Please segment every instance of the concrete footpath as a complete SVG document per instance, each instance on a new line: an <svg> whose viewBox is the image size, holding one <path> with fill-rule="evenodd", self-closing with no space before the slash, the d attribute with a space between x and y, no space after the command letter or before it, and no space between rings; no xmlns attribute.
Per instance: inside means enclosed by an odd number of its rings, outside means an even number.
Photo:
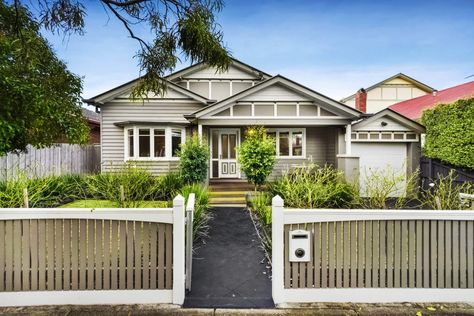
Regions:
<svg viewBox="0 0 474 316"><path fill-rule="evenodd" d="M299 315L303 316L316 315L365 315L369 316L384 315L411 315L415 316L432 315L474 315L474 305L464 304L412 304L408 303L400 304L336 304L327 303L323 304L313 304L304 308L282 309L216 309L212 308L206 309L190 309L167 305L108 305L86 306L52 306L30 307L0 308L0 314L4 315L65 316L101 315L120 316L131 316L135 315L140 316L163 315L188 316L215 316L220 315L224 316L237 315L267 316L274 315L278 316L289 315Z"/></svg>

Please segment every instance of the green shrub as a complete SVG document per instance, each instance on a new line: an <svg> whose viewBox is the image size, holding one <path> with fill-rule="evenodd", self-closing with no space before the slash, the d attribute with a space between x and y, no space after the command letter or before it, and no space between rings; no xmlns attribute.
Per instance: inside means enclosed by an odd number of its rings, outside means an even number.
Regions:
<svg viewBox="0 0 474 316"><path fill-rule="evenodd" d="M209 159L210 156L208 147L204 142L200 140L197 134L193 134L181 147L179 154L180 158L178 166L179 171L185 183L201 183L206 179Z"/></svg>
<svg viewBox="0 0 474 316"><path fill-rule="evenodd" d="M71 201L76 198L78 193L85 189L84 177L77 175L50 176L42 178L32 179L27 178L25 174L19 173L15 179L0 183L0 207L5 208L9 208L22 207L24 202L23 190L26 188L28 192L29 207L37 208L48 207L56 207L60 205Z"/></svg>
<svg viewBox="0 0 474 316"><path fill-rule="evenodd" d="M91 176L86 179L87 189L94 199L98 199L109 200L118 202L121 207L134 207L135 202L150 199L154 194L156 179L150 173L143 169L127 164L117 172L111 173L102 173L97 175Z"/></svg>
<svg viewBox="0 0 474 316"><path fill-rule="evenodd" d="M389 199L395 199L395 208L402 208L406 201L416 199L416 181L419 175L418 171L414 172L407 178L403 172L397 172L390 167L383 169L370 169L364 170L364 175L363 180L364 184L360 193L356 195L360 197L357 204L362 208L373 209L385 209L388 205Z"/></svg>
<svg viewBox="0 0 474 316"><path fill-rule="evenodd" d="M345 208L350 207L355 200L356 191L353 186L345 181L342 172L327 166L321 168L314 165L298 168L285 174L269 186L269 190L273 196L278 195L283 198L286 206L298 208Z"/></svg>
<svg viewBox="0 0 474 316"><path fill-rule="evenodd" d="M424 154L429 157L439 159L442 161L458 166L474 169L474 98L463 100L459 100L451 104L441 104L432 109L429 109L424 112L421 121L426 127L426 136L424 148Z"/></svg>
<svg viewBox="0 0 474 316"><path fill-rule="evenodd" d="M251 201L251 209L265 225L270 225L272 222L272 217L271 196L268 192L257 192L253 197Z"/></svg>
<svg viewBox="0 0 474 316"><path fill-rule="evenodd" d="M451 210L468 209L470 205L463 205L460 200L460 193L474 193L474 187L472 183L466 182L456 185L454 181L455 179L455 175L454 171L451 171L448 176L439 178L433 182L431 189L422 192L422 199L424 206L430 209L443 210Z"/></svg>
<svg viewBox="0 0 474 316"><path fill-rule="evenodd" d="M211 218L209 211L209 205L210 195L208 190L205 186L198 184L188 184L181 188L180 194L185 197L187 203L190 193L195 193L195 206L194 211L193 230L193 234L195 239L199 239L208 236L209 227L208 223Z"/></svg>
<svg viewBox="0 0 474 316"><path fill-rule="evenodd" d="M273 167L276 160L275 141L272 137L268 136L264 127L249 127L246 131L246 137L238 149L238 159L241 171L245 173L248 181L256 186L260 186L265 183L267 178L273 170Z"/></svg>
<svg viewBox="0 0 474 316"><path fill-rule="evenodd" d="M172 172L157 178L155 185L153 189L153 199L158 200L172 200L180 191L184 184L182 177L178 173Z"/></svg>

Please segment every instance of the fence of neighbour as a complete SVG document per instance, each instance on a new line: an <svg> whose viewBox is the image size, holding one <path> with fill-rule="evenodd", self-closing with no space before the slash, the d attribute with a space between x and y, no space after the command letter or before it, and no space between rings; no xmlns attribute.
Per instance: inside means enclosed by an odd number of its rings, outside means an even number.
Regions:
<svg viewBox="0 0 474 316"><path fill-rule="evenodd" d="M18 154L10 153L4 156L0 156L0 180L7 180L15 177L19 172L23 172L29 177L43 177L52 175L71 174L86 174L100 172L100 145L87 145L83 146L68 144L58 144L51 147L38 149L28 145L27 152Z"/></svg>
<svg viewBox="0 0 474 316"><path fill-rule="evenodd" d="M185 201L181 195L174 199L172 208L146 209L0 209L0 306L10 306L56 304L111 304L164 303L183 304L185 289ZM192 210L195 196L191 193L187 209Z"/></svg>
<svg viewBox="0 0 474 316"><path fill-rule="evenodd" d="M278 196L272 200L272 234L273 298L276 304L315 302L420 302L441 301L446 302L473 301L474 295L474 211L382 210L310 210L284 208L284 201ZM295 244L294 235L295 231L304 237L306 232L309 239L307 243L308 261L294 261L290 256ZM296 240L299 246L304 245L300 240Z"/></svg>
<svg viewBox="0 0 474 316"><path fill-rule="evenodd" d="M452 170L455 176L454 181L455 184L460 184L465 182L469 182L474 183L474 171L470 171L457 167L449 165L435 159L430 158L426 157L422 157L420 161L420 170L421 174L422 186L424 189L428 189L431 182L435 181L441 177L447 177Z"/></svg>

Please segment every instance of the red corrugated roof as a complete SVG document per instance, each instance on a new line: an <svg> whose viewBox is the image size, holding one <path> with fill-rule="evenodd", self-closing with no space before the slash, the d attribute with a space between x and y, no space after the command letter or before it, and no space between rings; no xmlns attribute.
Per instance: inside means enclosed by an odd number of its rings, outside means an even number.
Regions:
<svg viewBox="0 0 474 316"><path fill-rule="evenodd" d="M442 90L419 97L397 103L389 107L391 109L413 120L417 120L421 117L424 110L435 107L436 105L444 103L451 103L457 100L474 96L474 80L463 84Z"/></svg>

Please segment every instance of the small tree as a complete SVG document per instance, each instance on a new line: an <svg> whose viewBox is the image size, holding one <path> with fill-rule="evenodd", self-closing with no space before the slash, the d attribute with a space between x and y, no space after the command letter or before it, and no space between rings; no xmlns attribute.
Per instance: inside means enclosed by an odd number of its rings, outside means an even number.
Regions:
<svg viewBox="0 0 474 316"><path fill-rule="evenodd" d="M196 183L203 182L205 179L207 174L209 157L209 151L208 147L199 138L197 134L193 134L181 147L179 154L180 159L179 163L178 168L183 179L187 183Z"/></svg>
<svg viewBox="0 0 474 316"><path fill-rule="evenodd" d="M238 151L238 160L240 165L240 169L244 172L249 182L255 185L255 191L258 186L264 184L267 178L272 171L276 159L275 140L271 137L267 135L264 127L249 127L246 132L246 138L242 143Z"/></svg>

